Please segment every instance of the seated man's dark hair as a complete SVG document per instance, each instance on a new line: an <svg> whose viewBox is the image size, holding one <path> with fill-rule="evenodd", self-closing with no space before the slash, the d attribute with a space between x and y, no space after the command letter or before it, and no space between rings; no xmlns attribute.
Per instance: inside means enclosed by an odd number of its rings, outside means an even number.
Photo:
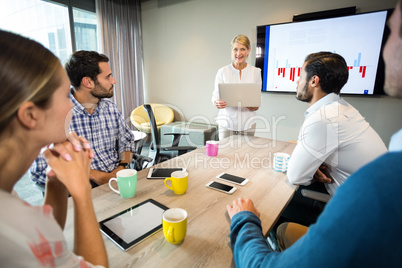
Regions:
<svg viewBox="0 0 402 268"><path fill-rule="evenodd" d="M307 80L308 82L312 76L316 75L320 78L319 82L321 87L321 90L326 93L334 93L339 94L342 88L348 80L349 73L348 68L346 62L344 58L338 54L329 52L320 52L318 53L313 53L308 55L305 60L305 70L307 74Z"/></svg>
<svg viewBox="0 0 402 268"><path fill-rule="evenodd" d="M77 51L73 53L69 60L65 65L65 68L70 80L72 86L75 88L79 87L83 78L88 77L92 79L96 84L97 80L97 76L100 74L99 62L109 62L109 58L103 54L99 54L98 52L92 51L86 51L80 50L82 51Z"/></svg>

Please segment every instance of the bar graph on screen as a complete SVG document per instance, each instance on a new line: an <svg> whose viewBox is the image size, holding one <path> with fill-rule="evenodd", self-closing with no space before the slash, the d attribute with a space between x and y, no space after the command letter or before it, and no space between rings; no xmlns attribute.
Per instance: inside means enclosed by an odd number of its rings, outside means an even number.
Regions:
<svg viewBox="0 0 402 268"><path fill-rule="evenodd" d="M349 72L349 80L340 93L355 94L373 94L386 18L387 11L374 12L343 17L311 21L270 25L266 26L263 83L263 91L292 92L296 91L296 83L299 78L307 54L323 51L328 51L340 54L346 60Z"/></svg>
<svg viewBox="0 0 402 268"><path fill-rule="evenodd" d="M280 78L287 79L293 82L298 81L296 80L300 77L300 73L302 68L297 66L295 67L291 67L289 63L288 65L289 60L287 58L286 63L286 67L277 67L279 66L279 62L277 60L276 64L277 76ZM360 63L361 57L361 53L358 54L358 59L354 60L354 64L352 66L348 66L349 74L351 76L358 76L362 78L362 79L366 77L366 74L367 66L361 66ZM358 77L355 77L351 79L358 79Z"/></svg>

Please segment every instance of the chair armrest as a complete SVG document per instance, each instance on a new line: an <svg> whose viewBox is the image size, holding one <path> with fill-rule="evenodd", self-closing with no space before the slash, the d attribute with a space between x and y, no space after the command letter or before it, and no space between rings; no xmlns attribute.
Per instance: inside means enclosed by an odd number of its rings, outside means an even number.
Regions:
<svg viewBox="0 0 402 268"><path fill-rule="evenodd" d="M168 147L163 147L162 149L165 151L178 151L178 155L181 155L189 151L197 149L197 147L195 146L179 146L180 139L182 135L190 135L187 133L166 133L163 135L173 135L174 137L172 144L172 146Z"/></svg>
<svg viewBox="0 0 402 268"><path fill-rule="evenodd" d="M146 165L144 164L148 163L150 163L154 160L152 158L145 156L133 153L133 158L134 166L137 171L142 170Z"/></svg>
<svg viewBox="0 0 402 268"><path fill-rule="evenodd" d="M190 135L187 133L166 133L163 135L172 135L174 136L172 144L172 147L176 147L179 146L180 139L182 135Z"/></svg>
<svg viewBox="0 0 402 268"><path fill-rule="evenodd" d="M133 154L133 159L136 161L144 161L151 162L153 159L149 157L141 155L135 154Z"/></svg>
<svg viewBox="0 0 402 268"><path fill-rule="evenodd" d="M304 189L302 189L301 192L301 194L305 197L313 199L326 203L330 200L332 196L331 195L318 192L310 190Z"/></svg>
<svg viewBox="0 0 402 268"><path fill-rule="evenodd" d="M180 135L178 136L183 135L190 135L187 133L164 133L164 135Z"/></svg>
<svg viewBox="0 0 402 268"><path fill-rule="evenodd" d="M163 147L162 149L166 151L189 151L197 149L197 147L195 146L174 146L170 147Z"/></svg>

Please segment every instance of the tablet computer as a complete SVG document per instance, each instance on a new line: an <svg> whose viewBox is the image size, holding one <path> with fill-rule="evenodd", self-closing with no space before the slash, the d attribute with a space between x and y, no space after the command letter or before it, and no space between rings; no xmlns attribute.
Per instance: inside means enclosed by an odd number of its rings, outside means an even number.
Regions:
<svg viewBox="0 0 402 268"><path fill-rule="evenodd" d="M100 230L118 246L123 250L127 250L162 229L162 214L169 208L152 199L149 199L132 207L104 220L100 222Z"/></svg>
<svg viewBox="0 0 402 268"><path fill-rule="evenodd" d="M171 173L175 171L185 171L185 168L150 168L148 174L147 178L150 179L164 179L170 177L171 177Z"/></svg>
<svg viewBox="0 0 402 268"><path fill-rule="evenodd" d="M219 90L219 96L220 100L225 101L228 107L261 107L261 83L228 83L226 84L218 84Z"/></svg>

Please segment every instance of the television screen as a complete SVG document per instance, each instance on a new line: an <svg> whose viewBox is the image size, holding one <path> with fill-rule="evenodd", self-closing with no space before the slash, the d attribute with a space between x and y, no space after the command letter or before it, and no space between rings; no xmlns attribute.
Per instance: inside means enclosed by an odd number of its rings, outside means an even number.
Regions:
<svg viewBox="0 0 402 268"><path fill-rule="evenodd" d="M349 71L349 78L347 84L341 89L341 94L363 94L370 95L383 93L384 68L381 53L385 38L385 32L387 16L389 11L380 11L340 17L270 25L258 26L257 33L256 66L262 69L262 91L275 92L296 92L296 84L305 58L308 54L323 51L328 51L340 54L345 58Z"/></svg>

